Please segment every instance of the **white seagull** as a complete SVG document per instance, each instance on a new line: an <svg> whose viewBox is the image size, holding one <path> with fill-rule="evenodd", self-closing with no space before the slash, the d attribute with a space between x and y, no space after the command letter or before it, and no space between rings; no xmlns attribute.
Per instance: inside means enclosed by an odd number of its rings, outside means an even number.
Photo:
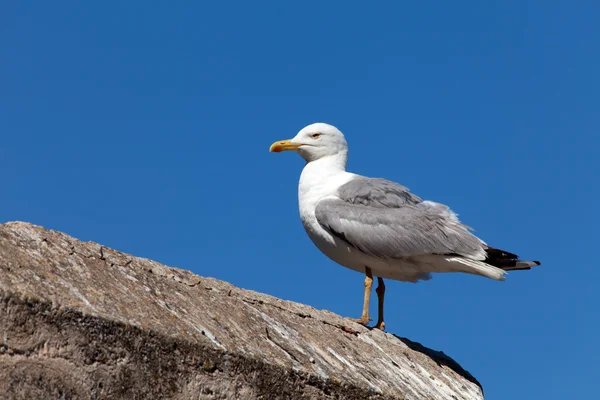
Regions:
<svg viewBox="0 0 600 400"><path fill-rule="evenodd" d="M316 123L303 128L293 139L274 142L270 148L270 152L295 151L307 162L301 173L298 192L300 216L307 234L322 253L343 266L366 274L362 316L355 321L366 326L370 320L369 313L370 296L374 275L378 280L378 320L374 328L384 329L384 315L383 308L385 288L383 278L409 282L431 279L431 272L463 272L482 276L497 280L504 280L506 271L530 269L541 262L519 260L517 255L491 247L469 232L470 228L459 221L456 214L443 204L423 200L398 183L378 178L370 178L347 172L346 168L348 149L344 135L336 127L323 123Z"/></svg>

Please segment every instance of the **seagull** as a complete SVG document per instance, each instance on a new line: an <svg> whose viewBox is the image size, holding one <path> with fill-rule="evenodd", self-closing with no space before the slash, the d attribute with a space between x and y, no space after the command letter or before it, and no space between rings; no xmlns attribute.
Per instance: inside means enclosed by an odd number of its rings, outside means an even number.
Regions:
<svg viewBox="0 0 600 400"><path fill-rule="evenodd" d="M506 272L512 270L526 270L539 265L540 261L522 261L515 254L489 246L470 232L471 228L461 223L456 214L448 206L419 198L402 185L385 179L367 177L347 172L348 147L344 135L334 126L323 123L314 123L300 130L294 138L273 143L270 148L271 152L296 151L306 162L300 177L298 192L300 217L306 233L320 251L336 263L365 274L363 307L361 317L353 320L365 326L370 322L369 308L373 279L377 276L378 318L374 328L385 330L384 313L385 286L383 278L408 282L431 279L431 273L460 272L478 275L497 280L504 280Z"/></svg>

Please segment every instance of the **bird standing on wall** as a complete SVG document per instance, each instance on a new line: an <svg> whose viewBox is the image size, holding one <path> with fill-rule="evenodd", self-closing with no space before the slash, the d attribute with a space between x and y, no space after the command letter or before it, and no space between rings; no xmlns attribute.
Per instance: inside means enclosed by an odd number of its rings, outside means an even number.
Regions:
<svg viewBox="0 0 600 400"><path fill-rule="evenodd" d="M316 123L303 128L293 139L274 142L270 148L270 152L295 151L307 162L301 174L298 191L300 215L304 228L313 242L324 254L337 263L366 275L362 316L355 321L366 326L370 320L369 307L373 276L377 276L378 314L376 328L384 329L384 301L385 287L383 278L411 282L430 279L431 272L461 272L479 275L498 280L504 280L506 271L530 269L541 262L519 260L517 255L491 247L469 232L469 228L459 221L456 214L443 204L422 200L400 184L379 178L370 178L346 172L348 147L344 136L336 127L322 123Z"/></svg>

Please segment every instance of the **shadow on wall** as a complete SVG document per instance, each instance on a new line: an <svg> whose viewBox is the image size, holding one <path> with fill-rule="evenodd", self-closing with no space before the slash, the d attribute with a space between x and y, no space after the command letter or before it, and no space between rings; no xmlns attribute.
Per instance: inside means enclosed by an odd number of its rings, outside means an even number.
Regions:
<svg viewBox="0 0 600 400"><path fill-rule="evenodd" d="M406 338L393 335L414 351L417 351L429 357L440 366L446 366L464 378L477 385L483 390L482 386L477 379L473 377L470 373L461 367L458 363L441 351L436 351L428 348L416 342L414 342Z"/></svg>

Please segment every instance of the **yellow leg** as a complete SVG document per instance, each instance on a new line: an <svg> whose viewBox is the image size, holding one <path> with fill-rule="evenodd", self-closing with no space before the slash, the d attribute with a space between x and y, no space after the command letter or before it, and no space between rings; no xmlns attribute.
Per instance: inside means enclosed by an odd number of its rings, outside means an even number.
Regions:
<svg viewBox="0 0 600 400"><path fill-rule="evenodd" d="M385 286L384 282L382 278L378 277L378 285L376 289L376 292L378 296L378 320L375 328L383 330L385 329L384 316L384 302Z"/></svg>
<svg viewBox="0 0 600 400"><path fill-rule="evenodd" d="M369 323L370 319L369 314L370 296L372 287L373 280L372 273L370 268L366 267L366 275L364 283L364 298L362 314L360 318L354 321L358 323L365 326Z"/></svg>

